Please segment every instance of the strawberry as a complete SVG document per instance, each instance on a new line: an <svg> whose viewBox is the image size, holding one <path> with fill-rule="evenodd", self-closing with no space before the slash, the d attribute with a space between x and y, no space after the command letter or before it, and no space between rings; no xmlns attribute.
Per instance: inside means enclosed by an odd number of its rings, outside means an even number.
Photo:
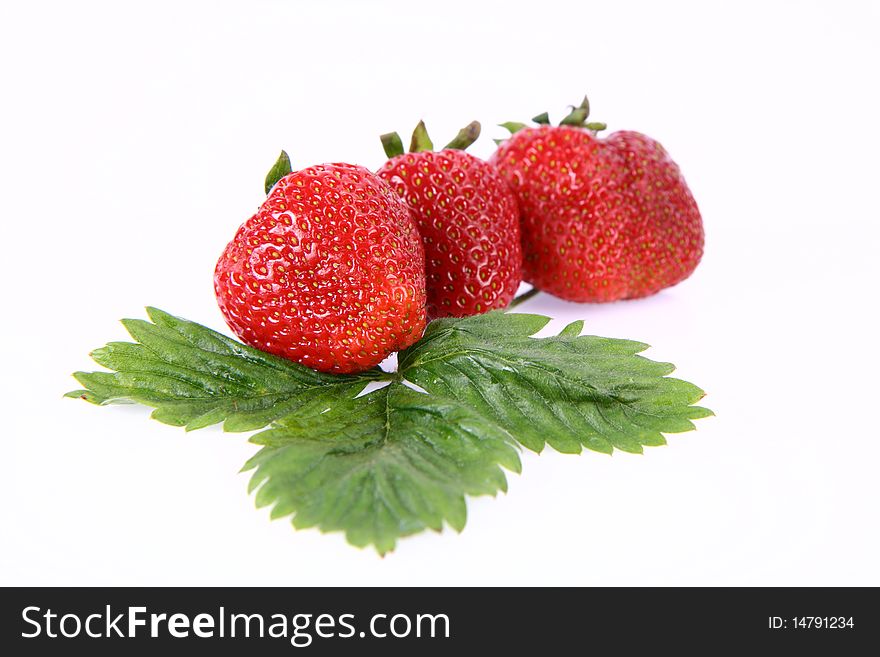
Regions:
<svg viewBox="0 0 880 657"><path fill-rule="evenodd" d="M410 153L404 154L402 143L396 133L383 134L382 140L389 160L378 172L406 202L417 223L425 248L427 287L427 309L429 317L463 317L506 307L514 296L522 278L519 214L515 197L493 166L463 151L479 136L480 125L475 121L467 127L443 150L435 153L424 125L421 121L414 132Z"/></svg>
<svg viewBox="0 0 880 657"><path fill-rule="evenodd" d="M490 160L515 191L521 212L525 279L540 289L567 300L601 302L648 296L688 278L700 261L703 250L704 236L700 212L678 167L658 142L638 132L617 132L600 139L594 133L605 128L604 124L585 123L590 108L586 100L557 126L548 125L546 113L533 119L542 125L531 129L517 123L503 124L513 135L501 144Z"/></svg>
<svg viewBox="0 0 880 657"><path fill-rule="evenodd" d="M217 300L230 328L247 344L323 372L352 373L372 368L392 352L409 346L420 338L425 325L425 295L424 254L419 235L406 206L384 180L368 170L351 164L323 164L292 172L285 153L267 177L268 198L240 228L217 262L214 279Z"/></svg>

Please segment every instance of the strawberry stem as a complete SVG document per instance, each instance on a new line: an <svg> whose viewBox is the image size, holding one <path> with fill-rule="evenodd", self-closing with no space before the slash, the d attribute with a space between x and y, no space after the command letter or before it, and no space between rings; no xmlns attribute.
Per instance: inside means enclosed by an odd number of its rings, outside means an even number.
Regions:
<svg viewBox="0 0 880 657"><path fill-rule="evenodd" d="M409 150L414 153L416 152L433 151L433 143L430 138L426 129L424 121L420 120L413 132Z"/></svg>
<svg viewBox="0 0 880 657"><path fill-rule="evenodd" d="M585 127L585 123L590 113L590 104L587 96L584 97L580 105L576 107L571 106L571 111L560 123L560 125L568 125L580 127Z"/></svg>
<svg viewBox="0 0 880 657"><path fill-rule="evenodd" d="M473 121L459 131L455 138L446 145L444 149L450 149L465 150L477 140L481 131L481 124L477 121Z"/></svg>
<svg viewBox="0 0 880 657"><path fill-rule="evenodd" d="M530 299L538 294L540 290L536 288L533 288L528 291L522 294L515 297L510 303L504 311L508 311L512 309Z"/></svg>
<svg viewBox="0 0 880 657"><path fill-rule="evenodd" d="M607 128L607 124L600 122L587 122L590 112L590 105L588 97L584 96L581 102L577 107L569 105L570 111L559 123L560 126L568 126L584 128L595 134ZM526 124L518 122L507 122L498 125L510 131L511 136L526 127ZM541 125L551 125L547 111L535 116L531 120L535 123ZM495 143L499 145L505 141L504 139L494 139Z"/></svg>
<svg viewBox="0 0 880 657"><path fill-rule="evenodd" d="M589 100L587 95L585 95L582 100L581 104L580 104L578 108L584 110L585 114L585 119L589 116L590 112L590 105Z"/></svg>
<svg viewBox="0 0 880 657"><path fill-rule="evenodd" d="M498 125L502 127L510 132L510 134L514 134L519 131L527 127L526 124L519 122L506 122Z"/></svg>
<svg viewBox="0 0 880 657"><path fill-rule="evenodd" d="M272 188L279 180L292 171L290 159L286 151L282 150L276 161L269 171L266 176L264 185L267 196Z"/></svg>
<svg viewBox="0 0 880 657"><path fill-rule="evenodd" d="M546 111L542 113L537 115L530 120L540 125L550 125L549 115Z"/></svg>
<svg viewBox="0 0 880 657"><path fill-rule="evenodd" d="M392 132L381 135L380 138L385 154L389 159L401 155L405 152L402 140L397 132Z"/></svg>
<svg viewBox="0 0 880 657"><path fill-rule="evenodd" d="M587 111L581 108L574 108L566 117L561 120L560 125L567 125L581 127L584 125L587 117Z"/></svg>
<svg viewBox="0 0 880 657"><path fill-rule="evenodd" d="M465 150L477 140L481 133L481 124L477 121L473 121L457 132L456 136L443 149ZM424 121L419 121L413 132L409 149L411 153L434 151L434 145L428 134ZM386 155L389 159L404 154L403 142L397 132L391 132L379 136Z"/></svg>

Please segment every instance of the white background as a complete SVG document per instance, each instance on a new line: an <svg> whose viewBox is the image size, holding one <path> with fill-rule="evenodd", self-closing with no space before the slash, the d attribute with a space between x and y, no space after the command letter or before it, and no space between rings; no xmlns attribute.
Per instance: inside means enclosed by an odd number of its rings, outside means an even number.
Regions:
<svg viewBox="0 0 880 657"><path fill-rule="evenodd" d="M0 11L2 252L3 440L0 446L0 584L202 584L206 585L455 584L880 584L877 283L880 279L878 5L871 2L603 3L546 1L529 3L297 2L5 3ZM262 200L262 178L282 146L299 166L344 159L377 168L383 160L377 134L393 129L407 132L422 117L441 144L474 117L484 122L485 136L472 151L487 157L502 120L522 120L547 109L556 119L587 90L597 119L659 138L682 167L702 210L708 239L704 261L690 280L651 299L600 306L568 304L543 295L522 308L556 317L554 327L584 317L588 332L652 343L648 356L677 363L678 375L702 386L717 416L641 456L525 454L523 476L510 475L509 494L470 501L467 530L407 538L386 559L348 546L340 535L298 531L254 508L239 467L256 449L241 435L209 430L188 434L148 419L145 408L95 408L60 396L76 385L69 372L92 368L88 350L124 335L117 318L142 315L147 303L223 330L211 287L214 262L236 228Z"/></svg>

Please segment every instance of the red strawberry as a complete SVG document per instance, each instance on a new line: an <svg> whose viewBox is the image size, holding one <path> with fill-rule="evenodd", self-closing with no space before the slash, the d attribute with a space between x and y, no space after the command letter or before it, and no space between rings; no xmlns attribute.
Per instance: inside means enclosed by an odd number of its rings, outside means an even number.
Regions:
<svg viewBox="0 0 880 657"><path fill-rule="evenodd" d="M277 182L258 212L241 226L217 263L214 280L219 305L231 329L247 344L324 372L351 373L372 368L392 352L409 346L420 338L425 325L424 254L419 235L405 204L383 180L365 168L349 164L322 164L291 173L284 153L266 183Z"/></svg>
<svg viewBox="0 0 880 657"><path fill-rule="evenodd" d="M586 101L557 127L547 125L523 129L522 124L504 124L515 134L502 143L490 160L515 191L521 212L525 279L542 290L568 300L599 302L648 296L688 278L699 262L703 251L704 236L700 212L679 169L659 143L637 132L617 132L601 140L592 131L605 128L603 124L585 124L588 108ZM546 114L534 120L546 123Z"/></svg>
<svg viewBox="0 0 880 657"><path fill-rule="evenodd" d="M479 124L475 122L466 127L443 151L435 152L422 122L416 129L410 153L404 154L400 138L394 133L382 137L390 159L378 172L406 201L416 222L424 244L426 261L428 315L432 318L448 316L463 317L506 307L514 296L522 278L518 207L515 197L492 165L462 151L479 136Z"/></svg>

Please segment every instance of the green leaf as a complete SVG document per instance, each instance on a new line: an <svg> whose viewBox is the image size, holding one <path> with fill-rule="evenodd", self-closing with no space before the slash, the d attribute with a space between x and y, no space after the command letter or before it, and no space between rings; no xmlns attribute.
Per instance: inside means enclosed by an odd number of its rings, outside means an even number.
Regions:
<svg viewBox="0 0 880 657"><path fill-rule="evenodd" d="M481 124L477 121L473 121L458 131L456 136L443 149L450 149L465 150L475 142L479 138L481 131Z"/></svg>
<svg viewBox="0 0 880 657"><path fill-rule="evenodd" d="M549 116L547 112L542 113L537 115L532 118L532 121L540 125L549 125L550 123Z"/></svg>
<svg viewBox="0 0 880 657"><path fill-rule="evenodd" d="M113 372L78 372L73 375L85 389L67 394L98 404L135 402L156 408L152 416L159 421L192 430L223 422L226 431L244 431L262 428L274 420L295 411L308 400L320 398L354 397L368 384L382 375L374 370L357 376L336 376L322 373L249 347L198 324L178 318L154 308L147 308L151 321L128 319L122 322L136 343L112 342L92 352L93 360Z"/></svg>
<svg viewBox="0 0 880 657"><path fill-rule="evenodd" d="M445 523L460 532L464 528L466 517L465 495L494 495L498 490L507 491L506 479L500 465L519 473L520 461L506 432L454 400L417 392L396 381L385 387L356 399L342 398L325 411L322 404L310 404L308 411L284 418L276 426L253 437L252 441L265 447L245 465L245 470L255 469L250 487L257 490L257 506L272 506L272 518L292 515L295 528L317 527L323 531L344 531L349 542L357 546L373 545L381 555L393 549L397 539L429 528L439 532Z"/></svg>
<svg viewBox="0 0 880 657"><path fill-rule="evenodd" d="M582 126L586 120L588 112L589 111L582 108L573 108L571 112L560 122L560 125Z"/></svg>
<svg viewBox="0 0 880 657"><path fill-rule="evenodd" d="M441 530L444 524L461 531L466 519L465 496L493 494L507 489L503 468L519 473L518 445L540 452L546 445L565 453L583 450L641 452L644 446L665 444L664 434L694 429L692 421L712 413L694 405L704 394L697 386L668 376L674 366L640 357L647 344L582 335L583 321L572 322L553 337L533 338L549 321L548 317L497 311L476 317L435 320L418 343L399 354L399 371L393 375L374 370L355 376L325 375L249 347L195 323L149 308L150 321L123 320L135 343L114 342L92 352L95 361L112 371L74 374L83 388L67 394L97 404L133 402L155 407L155 419L192 430L223 421L226 430L239 431L270 427L250 439L263 447L246 465L259 506L272 506L271 517L292 516L293 526L343 532L354 546L373 545L382 554L394 548L397 539L426 529ZM368 383L392 379L387 386L362 395Z"/></svg>
<svg viewBox="0 0 880 657"><path fill-rule="evenodd" d="M292 171L290 159L286 151L282 150L278 158L269 171L265 179L265 193L268 195L271 190L279 180Z"/></svg>
<svg viewBox="0 0 880 657"><path fill-rule="evenodd" d="M560 123L560 125L582 126L583 127L590 113L590 105L588 97L585 95L581 103L578 107L572 107L570 114L565 117Z"/></svg>
<svg viewBox="0 0 880 657"><path fill-rule="evenodd" d="M422 340L400 355L400 367L406 378L431 394L453 398L503 427L523 446L538 452L547 444L560 452L577 453L583 448L610 454L614 449L641 454L644 446L666 444L663 434L694 429L690 420L705 416L706 410L692 407L705 393L692 384L666 376L674 369L671 364L654 362L636 354L648 348L644 343L580 335L584 323L576 321L563 329L558 336L538 339L531 337L550 321L546 316L497 312L463 319L441 319L430 324Z"/></svg>
<svg viewBox="0 0 880 657"><path fill-rule="evenodd" d="M384 152L389 159L403 154L404 150L403 143L400 136L397 132L391 132L380 135L380 140L382 144Z"/></svg>
<svg viewBox="0 0 880 657"><path fill-rule="evenodd" d="M433 143L428 134L424 121L419 121L419 122L413 132L409 150L414 153L416 152L433 151Z"/></svg>
<svg viewBox="0 0 880 657"><path fill-rule="evenodd" d="M519 122L506 122L498 125L504 128L510 132L510 134L514 134L519 131L527 127L526 124Z"/></svg>
<svg viewBox="0 0 880 657"><path fill-rule="evenodd" d="M590 112L590 105L589 100L587 95L585 95L582 100L581 104L579 106L580 109L584 110L585 114L585 118L589 116Z"/></svg>

